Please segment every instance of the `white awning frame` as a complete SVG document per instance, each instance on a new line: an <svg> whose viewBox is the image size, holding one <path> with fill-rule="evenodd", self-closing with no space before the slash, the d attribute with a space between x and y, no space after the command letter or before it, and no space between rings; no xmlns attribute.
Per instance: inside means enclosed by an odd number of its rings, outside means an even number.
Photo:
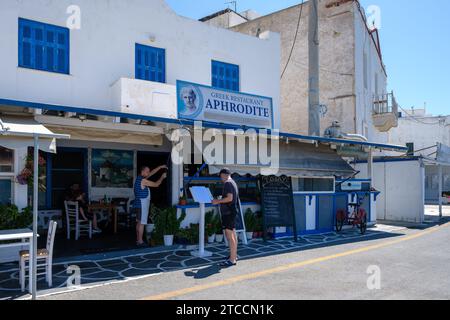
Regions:
<svg viewBox="0 0 450 320"><path fill-rule="evenodd" d="M38 123L28 123L28 125L43 129L49 132L37 132L33 130L16 131L9 128L7 123L3 122L0 118L0 136L25 137L33 138L34 146L33 169L34 174L33 181L33 235L30 256L30 265L29 267L31 276L31 280L29 285L33 300L35 300L37 295L37 244L38 222L38 178L35 176L38 172L39 144L39 138L48 139L70 139L70 135L56 134L51 133L48 129ZM16 125L20 127L20 122Z"/></svg>

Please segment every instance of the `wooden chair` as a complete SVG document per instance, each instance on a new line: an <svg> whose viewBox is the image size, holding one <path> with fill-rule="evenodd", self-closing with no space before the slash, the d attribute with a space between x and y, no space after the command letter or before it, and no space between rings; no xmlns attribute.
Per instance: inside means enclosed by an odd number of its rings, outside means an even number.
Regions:
<svg viewBox="0 0 450 320"><path fill-rule="evenodd" d="M50 221L49 225L46 245L46 249L38 249L37 254L37 265L38 271L45 267L45 272L37 273L37 276L45 274L47 283L49 287L52 287L52 265L53 253L54 241L57 228L57 221ZM25 290L25 284L27 276L27 271L29 272L30 253L29 250L24 250L19 252L19 269L20 277L19 279L21 287L22 292L26 291Z"/></svg>
<svg viewBox="0 0 450 320"><path fill-rule="evenodd" d="M67 234L67 239L70 240L71 231L75 231L75 240L79 240L81 233L87 233L90 239L92 239L92 221L88 221L80 220L79 206L78 202L65 201L66 222Z"/></svg>
<svg viewBox="0 0 450 320"><path fill-rule="evenodd" d="M119 223L124 224L125 224L125 226L129 228L130 226L130 212L128 208L128 204L129 200L128 198L114 198L113 200L112 198L112 203L117 206L117 211Z"/></svg>

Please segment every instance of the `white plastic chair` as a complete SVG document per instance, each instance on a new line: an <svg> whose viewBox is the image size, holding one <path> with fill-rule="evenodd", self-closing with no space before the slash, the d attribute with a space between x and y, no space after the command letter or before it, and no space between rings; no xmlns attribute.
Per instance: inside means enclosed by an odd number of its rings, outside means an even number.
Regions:
<svg viewBox="0 0 450 320"><path fill-rule="evenodd" d="M37 275L41 275L45 274L47 282L49 287L52 287L52 269L53 249L55 236L57 228L57 221L50 221L49 225L48 232L47 240L45 249L38 249L37 254L37 268L41 269L45 267L45 272L37 273ZM26 273L29 272L29 267L30 255L29 250L24 250L19 253L20 258L19 267L20 278L19 279L21 287L22 292L25 292Z"/></svg>
<svg viewBox="0 0 450 320"><path fill-rule="evenodd" d="M81 233L88 233L90 240L92 237L92 221L88 221L80 220L79 213L79 206L78 202L65 201L66 222L67 234L67 239L70 240L71 231L75 231L75 240L79 240Z"/></svg>

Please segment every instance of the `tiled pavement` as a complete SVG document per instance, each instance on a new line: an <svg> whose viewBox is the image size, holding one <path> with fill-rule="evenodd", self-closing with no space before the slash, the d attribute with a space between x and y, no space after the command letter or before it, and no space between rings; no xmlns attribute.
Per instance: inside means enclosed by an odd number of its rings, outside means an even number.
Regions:
<svg viewBox="0 0 450 320"><path fill-rule="evenodd" d="M223 243L211 246L207 246L207 250L213 252L213 256L208 258L196 258L191 255L190 250L183 248L173 249L169 251L151 252L144 251L138 254L123 253L123 256L98 260L93 260L88 257L81 260L72 260L60 263L55 263L53 269L53 290L62 291L67 287L66 282L68 277L67 270L68 266L77 265L81 271L81 286L86 287L118 281L128 280L139 277L155 275L161 273L210 265L223 260L228 254L227 248ZM326 246L349 242L355 242L395 236L399 230L377 228L369 229L365 235L360 235L358 231L353 229L347 230L339 234L333 232L319 235L306 235L299 238L297 243L289 239L273 240L265 243L261 240L253 240L247 246L239 245L239 256L242 260L294 251L299 251L322 246ZM11 299L23 296L19 288L17 264L0 264L0 299ZM38 279L38 290L49 290L44 279L41 275Z"/></svg>

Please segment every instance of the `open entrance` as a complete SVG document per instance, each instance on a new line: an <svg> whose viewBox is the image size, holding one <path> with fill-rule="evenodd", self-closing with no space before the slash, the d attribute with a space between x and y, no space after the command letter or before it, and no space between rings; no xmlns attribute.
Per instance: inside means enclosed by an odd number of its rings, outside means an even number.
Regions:
<svg viewBox="0 0 450 320"><path fill-rule="evenodd" d="M140 169L144 166L148 166L152 170L162 165L167 165L170 169L171 162L169 153L140 152L138 152L137 157L137 175L141 174L140 173ZM170 185L171 187L171 173L169 169L167 178L159 188L151 188L152 201L152 205L155 205L160 208L170 206L172 205L171 200L171 195L172 191ZM160 171L154 176L149 179L155 181L159 180L164 171Z"/></svg>
<svg viewBox="0 0 450 320"><path fill-rule="evenodd" d="M88 182L87 149L81 149L59 148L58 153L50 156L47 168L50 172L48 174L50 186L47 186L47 206L51 208L63 208L69 188L76 184L87 194L88 188Z"/></svg>

